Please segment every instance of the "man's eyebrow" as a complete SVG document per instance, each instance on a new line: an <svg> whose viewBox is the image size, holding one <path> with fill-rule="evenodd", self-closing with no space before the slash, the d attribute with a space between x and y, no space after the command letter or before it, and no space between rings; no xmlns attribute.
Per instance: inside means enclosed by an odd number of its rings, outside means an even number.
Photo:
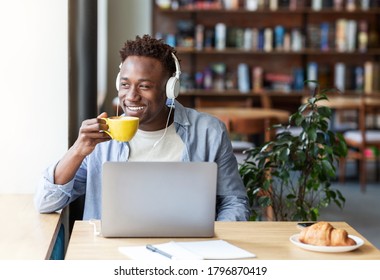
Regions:
<svg viewBox="0 0 380 280"><path fill-rule="evenodd" d="M155 83L155 82L148 78L141 78L137 80L140 82L148 82ZM129 79L128 77L122 77L119 79L126 81L130 80Z"/></svg>

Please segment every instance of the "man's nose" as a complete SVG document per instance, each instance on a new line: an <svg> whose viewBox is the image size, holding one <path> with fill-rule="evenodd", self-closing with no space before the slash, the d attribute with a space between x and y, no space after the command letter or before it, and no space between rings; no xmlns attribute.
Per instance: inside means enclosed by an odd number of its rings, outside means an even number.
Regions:
<svg viewBox="0 0 380 280"><path fill-rule="evenodd" d="M139 98L140 96L139 94L136 86L130 86L130 87L126 93L124 94L126 94L126 98L129 100L135 100Z"/></svg>

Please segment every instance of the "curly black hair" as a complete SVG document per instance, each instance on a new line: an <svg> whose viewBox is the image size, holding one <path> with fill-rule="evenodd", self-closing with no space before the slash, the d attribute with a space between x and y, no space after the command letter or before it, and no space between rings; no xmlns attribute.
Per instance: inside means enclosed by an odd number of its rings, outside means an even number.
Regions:
<svg viewBox="0 0 380 280"><path fill-rule="evenodd" d="M123 48L119 51L122 63L128 56L144 56L154 58L160 61L169 74L171 75L176 72L176 68L175 63L173 59L172 54L176 54L175 49L167 44L161 39L154 38L149 35L142 35L144 37L136 36L135 40L128 40L125 42Z"/></svg>

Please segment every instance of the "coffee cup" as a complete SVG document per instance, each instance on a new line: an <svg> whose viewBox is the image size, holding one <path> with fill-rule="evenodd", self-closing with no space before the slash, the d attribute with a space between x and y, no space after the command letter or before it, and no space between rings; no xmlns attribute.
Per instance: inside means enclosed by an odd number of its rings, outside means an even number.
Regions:
<svg viewBox="0 0 380 280"><path fill-rule="evenodd" d="M115 117L103 118L106 122L109 128L108 131L103 131L106 133L114 140L122 142L126 142L131 140L133 138L137 131L139 124L139 118L135 117L127 116L113 116Z"/></svg>

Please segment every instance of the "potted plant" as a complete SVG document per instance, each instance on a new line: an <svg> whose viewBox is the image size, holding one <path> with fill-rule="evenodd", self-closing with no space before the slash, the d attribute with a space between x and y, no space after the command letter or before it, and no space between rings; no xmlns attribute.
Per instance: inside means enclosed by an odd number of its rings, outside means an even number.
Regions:
<svg viewBox="0 0 380 280"><path fill-rule="evenodd" d="M331 182L336 176L336 165L340 157L345 157L347 153L347 146L341 134L333 132L328 128L332 113L330 108L325 106L318 106L318 100L328 100L327 92L337 89L320 89L317 81L305 81L317 83L312 95L305 104L301 105L296 112L289 117L289 122L288 126L276 125L270 129L282 128L282 132L277 133L273 140L267 142L262 145L246 151L247 157L239 166L239 171L246 187L252 211L251 220L258 220L267 219L271 220L316 221L320 214L319 210L333 202L342 209L346 200L339 190L331 189ZM301 132L297 135L291 134L290 127L297 127Z"/></svg>

